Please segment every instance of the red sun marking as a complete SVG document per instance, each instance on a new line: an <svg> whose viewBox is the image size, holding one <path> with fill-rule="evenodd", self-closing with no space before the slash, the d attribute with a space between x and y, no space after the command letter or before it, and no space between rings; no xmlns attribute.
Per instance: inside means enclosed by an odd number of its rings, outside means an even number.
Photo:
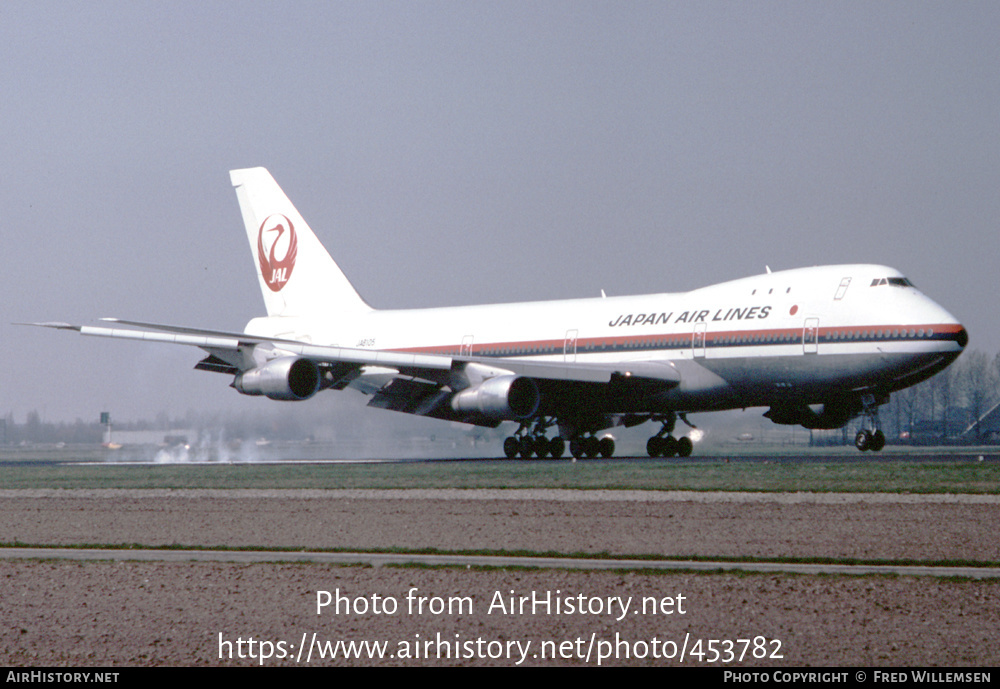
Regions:
<svg viewBox="0 0 1000 689"><path fill-rule="evenodd" d="M265 219L259 229L257 251L262 278L269 289L277 293L286 285L292 273L297 255L297 236L292 223L285 215L275 214Z"/></svg>
<svg viewBox="0 0 1000 689"><path fill-rule="evenodd" d="M797 312L798 310L798 306L794 304L791 308L789 313L794 316Z"/></svg>

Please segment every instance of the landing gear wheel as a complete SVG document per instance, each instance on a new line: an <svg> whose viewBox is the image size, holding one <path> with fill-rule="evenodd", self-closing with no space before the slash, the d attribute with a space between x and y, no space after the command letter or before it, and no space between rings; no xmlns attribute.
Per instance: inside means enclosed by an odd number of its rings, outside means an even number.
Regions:
<svg viewBox="0 0 1000 689"><path fill-rule="evenodd" d="M550 445L548 439L544 436L537 436L533 438L533 446L535 455L542 460L547 457L550 451Z"/></svg>
<svg viewBox="0 0 1000 689"><path fill-rule="evenodd" d="M685 436L677 440L676 445L676 452L679 457L689 457L693 451L693 443L689 437Z"/></svg>
<svg viewBox="0 0 1000 689"><path fill-rule="evenodd" d="M872 446L873 436L868 430L860 430L855 437L855 445L858 450L863 452L869 450Z"/></svg>
<svg viewBox="0 0 1000 689"><path fill-rule="evenodd" d="M870 450L874 452L879 452L884 448L886 440L884 433L880 430L876 430L872 435L869 447Z"/></svg>
<svg viewBox="0 0 1000 689"><path fill-rule="evenodd" d="M549 440L549 453L551 457L557 459L563 456L565 449L565 442L562 438L557 436Z"/></svg>
<svg viewBox="0 0 1000 689"><path fill-rule="evenodd" d="M505 455L509 459L515 459L519 451L519 444L518 439L512 436L508 436L504 441L503 447Z"/></svg>
<svg viewBox="0 0 1000 689"><path fill-rule="evenodd" d="M520 438L519 443L519 453L522 458L529 459L534 455L535 450L533 437L525 435Z"/></svg>
<svg viewBox="0 0 1000 689"><path fill-rule="evenodd" d="M653 436L647 442L647 452L651 458L659 456L670 458L677 454L681 451L680 442L672 436Z"/></svg>
<svg viewBox="0 0 1000 689"><path fill-rule="evenodd" d="M647 440L647 454L652 458L658 457L662 452L662 438L655 436Z"/></svg>
<svg viewBox="0 0 1000 689"><path fill-rule="evenodd" d="M598 442L600 455L605 458L609 458L613 456L615 449L615 445L614 440L610 437L604 437Z"/></svg>
<svg viewBox="0 0 1000 689"><path fill-rule="evenodd" d="M570 452L573 457L577 459L581 458L584 454L584 449L582 439L578 438L572 438L569 445Z"/></svg>
<svg viewBox="0 0 1000 689"><path fill-rule="evenodd" d="M878 452L884 448L886 441L885 435L881 428L878 411L881 404L889 403L889 395L885 394L880 396L873 393L862 395L861 401L863 418L862 428L855 437L855 445L860 452L869 451Z"/></svg>
<svg viewBox="0 0 1000 689"><path fill-rule="evenodd" d="M653 415L652 420L661 422L662 426L658 433L647 441L647 452L650 457L672 457L682 451L678 441L672 434L675 428L676 420L679 416L690 426L695 428L686 418L684 414L679 415L673 411L662 414Z"/></svg>
<svg viewBox="0 0 1000 689"><path fill-rule="evenodd" d="M591 459L596 457L600 451L599 440L594 436L589 436L584 439L584 451L586 456Z"/></svg>

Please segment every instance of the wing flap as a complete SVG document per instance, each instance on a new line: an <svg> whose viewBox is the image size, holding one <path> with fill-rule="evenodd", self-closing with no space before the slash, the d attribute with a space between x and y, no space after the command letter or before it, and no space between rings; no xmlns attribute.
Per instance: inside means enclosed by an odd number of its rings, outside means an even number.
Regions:
<svg viewBox="0 0 1000 689"><path fill-rule="evenodd" d="M230 363L213 354L198 362L194 368L198 370L230 374L234 375L238 373L239 369Z"/></svg>
<svg viewBox="0 0 1000 689"><path fill-rule="evenodd" d="M678 385L681 379L680 374L671 362L646 361L594 363L573 362L567 363L532 360L460 357L455 359L458 365L471 364L480 364L503 369L515 375L547 380L592 383L610 383L614 381L626 381L630 379L652 381L670 387Z"/></svg>
<svg viewBox="0 0 1000 689"><path fill-rule="evenodd" d="M419 415L429 415L445 400L450 396L450 392L442 389L434 384L403 378L396 378L373 395L367 406Z"/></svg>

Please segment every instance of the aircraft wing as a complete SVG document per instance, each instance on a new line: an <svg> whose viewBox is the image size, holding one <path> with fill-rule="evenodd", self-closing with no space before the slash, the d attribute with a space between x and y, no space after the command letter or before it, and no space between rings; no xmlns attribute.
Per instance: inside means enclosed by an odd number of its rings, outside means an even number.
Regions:
<svg viewBox="0 0 1000 689"><path fill-rule="evenodd" d="M415 375L420 371L447 370L451 369L451 359L446 356L405 353L386 351L313 345L293 340L224 331L218 331L114 319L101 319L109 322L130 326L126 328L91 326L51 322L29 324L44 327L76 331L83 335L197 346L217 355L227 352L235 353L254 346L270 344L284 352L301 356L319 363L333 364L337 363L395 368L409 375Z"/></svg>
<svg viewBox="0 0 1000 689"><path fill-rule="evenodd" d="M102 321L128 326L124 328L77 325L53 322L31 323L36 326L77 331L83 335L188 345L210 350L232 350L262 344L272 344L280 350L308 358L318 363L340 363L401 369L400 373L419 376L419 372L446 371L472 362L503 370L516 375L540 379L600 383L609 383L614 375L662 382L672 387L680 382L680 375L672 364L646 361L595 363L556 362L521 359L430 354L317 345L286 339L225 331L210 330L108 318Z"/></svg>
<svg viewBox="0 0 1000 689"><path fill-rule="evenodd" d="M76 331L82 335L196 346L210 353L194 368L236 375L265 363L254 352L260 347L265 353L265 360L279 356L306 358L321 368L325 376L324 387L339 389L353 387L373 396L369 406L440 418L494 426L500 422L496 419L481 419L455 413L446 402L452 393L496 376L517 376L536 380L545 389L577 385L632 385L665 389L679 385L680 375L673 364L647 361L594 363L583 363L450 355L318 345L293 340L226 331L211 330L116 319L103 319L111 326L91 326L52 322L29 324L37 326Z"/></svg>

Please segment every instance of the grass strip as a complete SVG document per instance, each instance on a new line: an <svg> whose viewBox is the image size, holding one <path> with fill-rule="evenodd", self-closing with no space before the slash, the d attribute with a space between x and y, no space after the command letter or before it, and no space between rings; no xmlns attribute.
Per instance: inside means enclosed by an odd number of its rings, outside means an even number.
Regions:
<svg viewBox="0 0 1000 689"><path fill-rule="evenodd" d="M18 548L125 551L129 550L222 552L329 553L398 554L548 558L606 560L675 561L745 563L818 564L866 566L920 566L986 568L1000 567L1000 561L990 561L955 559L875 559L819 557L777 557L765 558L749 556L666 555L650 554L620 554L604 551L596 553L579 552L567 553L553 551L464 549L450 550L431 548L406 549L402 548L316 548L261 546L214 546L177 544L159 545L147 545L136 543L108 544L33 544L16 541L12 542L0 542L0 548Z"/></svg>

